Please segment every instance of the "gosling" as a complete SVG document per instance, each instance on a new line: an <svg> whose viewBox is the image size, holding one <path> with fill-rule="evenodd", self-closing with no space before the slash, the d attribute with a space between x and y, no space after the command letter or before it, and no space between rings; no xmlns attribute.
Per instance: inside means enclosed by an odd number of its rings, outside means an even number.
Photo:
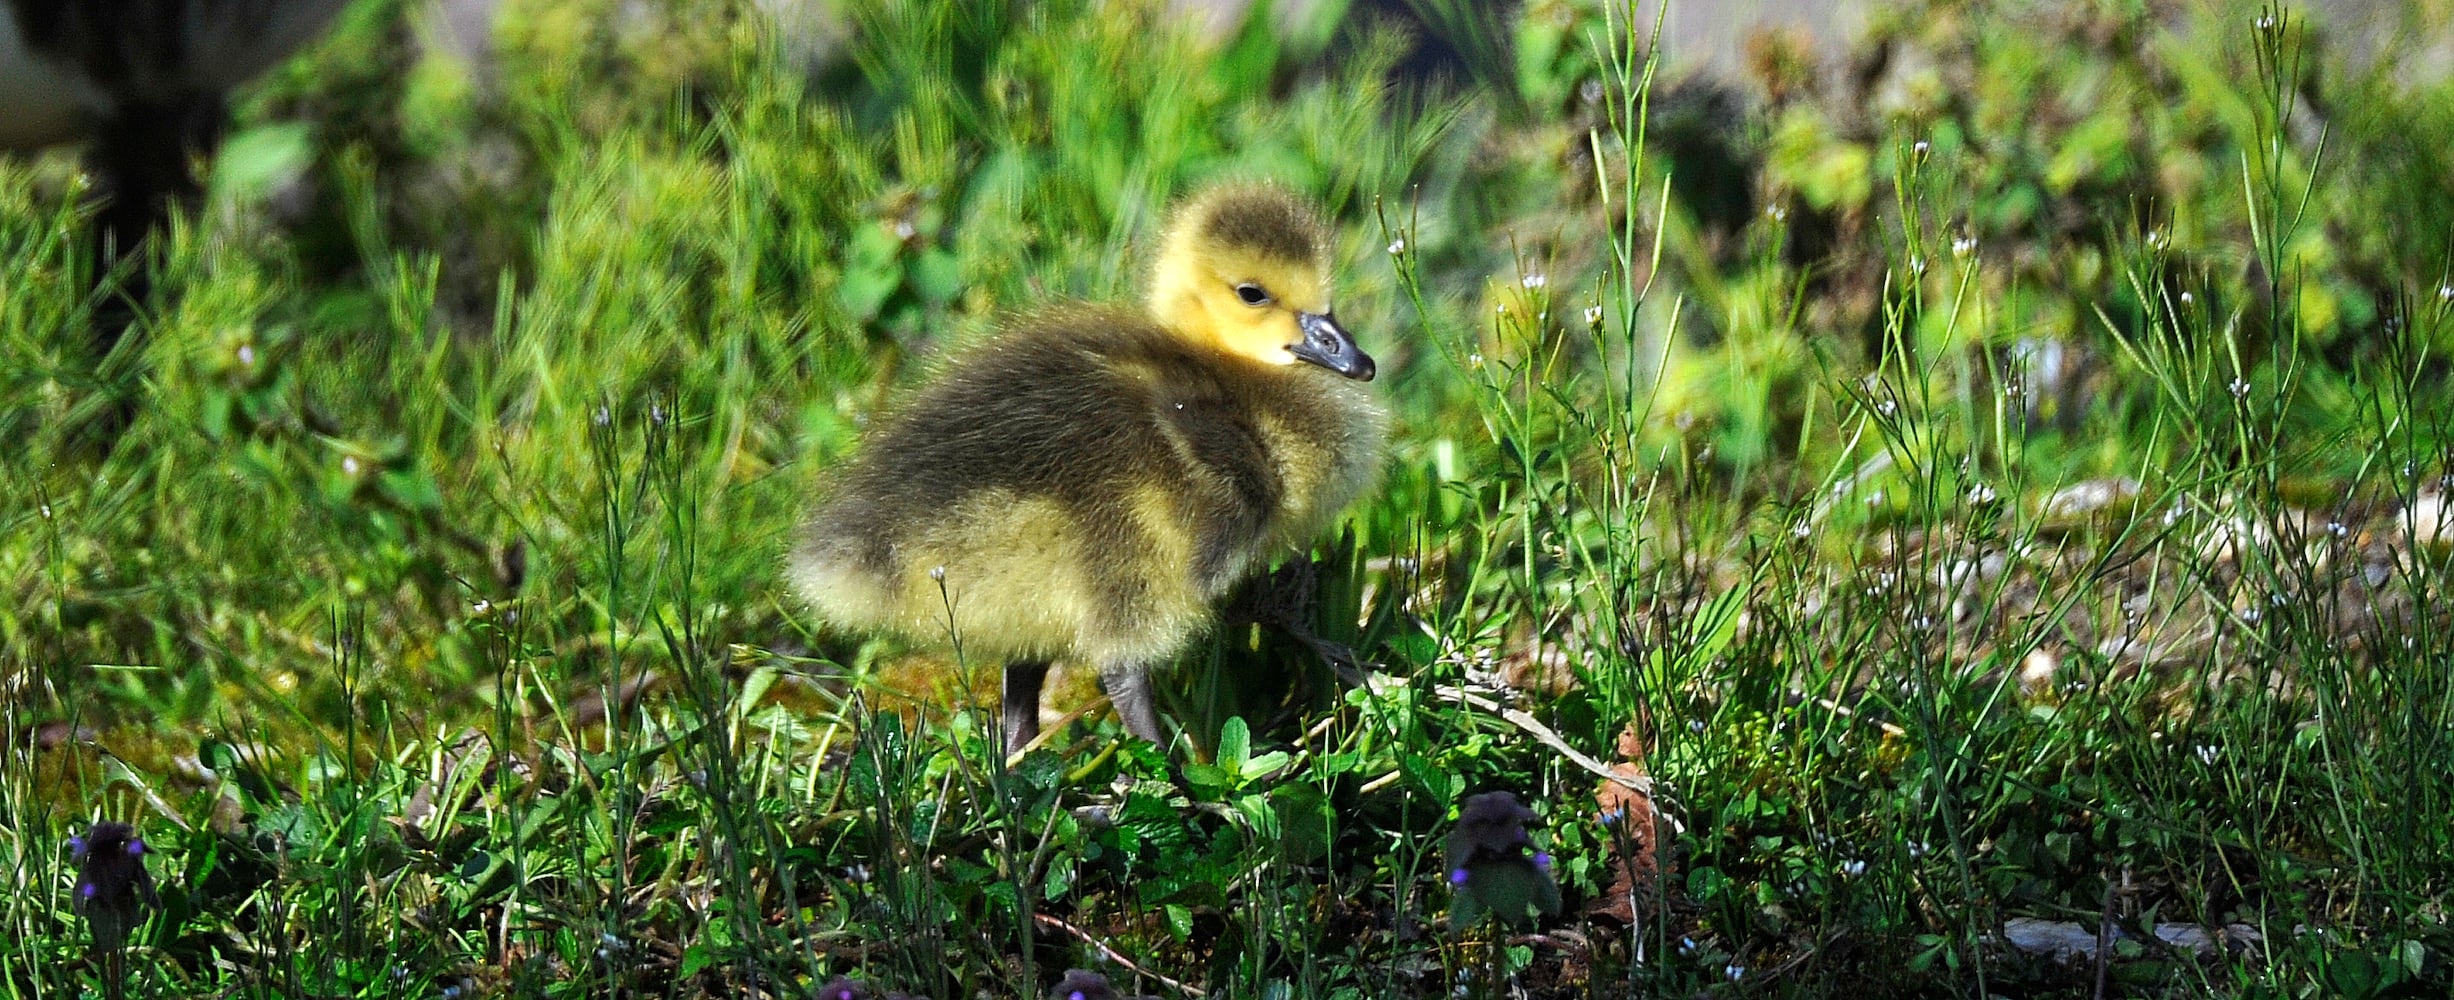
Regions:
<svg viewBox="0 0 2454 1000"><path fill-rule="evenodd" d="M1165 746L1146 671L1175 657L1212 622L1213 606L1241 580L1319 533L1373 480L1387 417L1365 387L1376 365L1334 318L1329 277L1331 233L1303 202L1272 186L1216 187L1177 208L1150 277L1143 309L1065 305L1017 321L990 342L957 354L866 437L859 453L837 472L789 561L788 580L820 617L837 626L938 643L1005 662L1001 714L1005 750L1017 753L1038 736L1041 686L1053 660L1092 666L1130 734Z"/></svg>

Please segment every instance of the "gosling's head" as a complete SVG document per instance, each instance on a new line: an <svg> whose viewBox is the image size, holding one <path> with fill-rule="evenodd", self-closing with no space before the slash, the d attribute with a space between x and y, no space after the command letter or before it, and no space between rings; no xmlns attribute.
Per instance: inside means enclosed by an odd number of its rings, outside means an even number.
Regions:
<svg viewBox="0 0 2454 1000"><path fill-rule="evenodd" d="M1283 190L1258 184L1214 188L1177 208L1151 280L1147 305L1154 318L1182 336L1214 346L1230 354L1268 365L1312 364L1355 380L1372 380L1376 366L1334 318L1329 275L1332 242L1329 231L1305 204Z"/></svg>

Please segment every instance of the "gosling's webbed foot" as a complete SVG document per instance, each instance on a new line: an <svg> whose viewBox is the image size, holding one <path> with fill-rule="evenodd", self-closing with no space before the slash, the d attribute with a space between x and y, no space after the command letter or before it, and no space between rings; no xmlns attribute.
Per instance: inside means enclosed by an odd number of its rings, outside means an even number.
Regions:
<svg viewBox="0 0 2454 1000"><path fill-rule="evenodd" d="M1005 753L1009 756L1020 752L1039 735L1040 694L1050 666L1047 661L1018 661L1009 663L1004 670L1001 718Z"/></svg>
<svg viewBox="0 0 2454 1000"><path fill-rule="evenodd" d="M1169 742L1161 729L1145 669L1138 665L1129 665L1102 670L1101 683L1125 728L1132 735L1164 748Z"/></svg>

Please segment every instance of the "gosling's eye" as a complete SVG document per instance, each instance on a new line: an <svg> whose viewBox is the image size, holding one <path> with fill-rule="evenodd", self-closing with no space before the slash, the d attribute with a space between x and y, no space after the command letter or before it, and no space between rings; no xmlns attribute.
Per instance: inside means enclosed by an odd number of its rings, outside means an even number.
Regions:
<svg viewBox="0 0 2454 1000"><path fill-rule="evenodd" d="M1271 296L1259 285L1250 283L1244 283L1236 286L1235 291L1240 300L1245 304L1252 306L1262 306L1270 304L1272 300Z"/></svg>

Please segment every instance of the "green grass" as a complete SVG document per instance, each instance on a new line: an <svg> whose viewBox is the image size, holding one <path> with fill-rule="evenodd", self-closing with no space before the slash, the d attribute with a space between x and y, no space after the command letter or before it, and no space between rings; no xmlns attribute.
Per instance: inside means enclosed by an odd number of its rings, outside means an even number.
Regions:
<svg viewBox="0 0 2454 1000"><path fill-rule="evenodd" d="M206 213L173 237L141 357L85 358L74 162L0 162L0 871L0 990L13 999L107 993L71 899L71 837L102 817L138 825L162 896L129 952L128 996L805 995L836 974L931 996L1038 996L1067 966L1095 966L1144 993L1242 997L1863 995L2424 996L2449 987L2454 878L2454 624L2445 595L2454 178L2454 85L2348 59L2284 10L2150 18L2128 6L1921 5L1868 26L1894 68L1862 94L1763 62L1757 112L1653 80L1648 11L1536 0L1511 19L1425 2L1411 34L1341 2L1204 38L1139 5L859 2L786 34L746 4L511 0L482 73L403 44L427 29L401 2L363 3L331 39L251 90ZM931 355L1053 297L1125 298L1169 200L1220 177L1269 177L1316 195L1342 226L1339 311L1379 359L1398 427L1380 489L1175 669L1171 712L1213 755L1163 754L1095 713L1008 770L994 757L993 668L831 631L792 604L776 572L804 497ZM1464 796L1505 788L1535 808L1569 907L1529 928L1451 927L1443 838ZM2004 944L2036 920L2120 939L2102 960L2061 961ZM1359 656L1373 682L1342 688L1308 645L1248 620L1290 616ZM2202 957L2154 943L2172 927L2243 928L2233 952ZM115 448L80 436L121 395L142 403ZM2445 28L2443 5L2414 4L2412 38ZM1427 74L1421 32L1466 63ZM1655 790L1605 792L1599 768Z"/></svg>

